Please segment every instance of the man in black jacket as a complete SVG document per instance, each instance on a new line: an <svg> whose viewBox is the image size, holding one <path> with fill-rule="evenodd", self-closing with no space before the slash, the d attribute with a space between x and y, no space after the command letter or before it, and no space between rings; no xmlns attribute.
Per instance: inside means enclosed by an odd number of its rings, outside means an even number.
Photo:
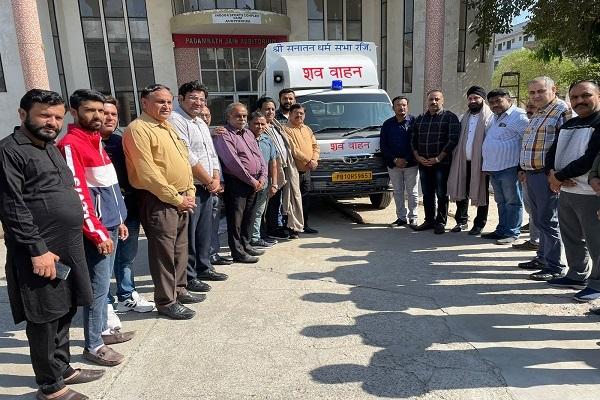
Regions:
<svg viewBox="0 0 600 400"><path fill-rule="evenodd" d="M55 92L32 89L20 100L19 115L22 123L12 134L0 141L0 218L3 226L7 251L6 274L11 308L15 323L27 321L26 331L29 342L31 360L39 390L36 399L88 399L64 385L87 382L101 378L103 370L73 369L70 364L69 333L70 324L78 306L89 305L92 300L92 291L83 246L81 227L83 223L83 210L74 186L73 176L54 142L61 129L65 112L64 100ZM57 260L71 269L68 275L57 275Z"/></svg>
<svg viewBox="0 0 600 400"><path fill-rule="evenodd" d="M444 234L447 220L449 198L447 194L447 183L451 164L452 152L459 141L460 124L457 116L453 113L443 109L444 99L442 90L432 90L427 95L428 108L426 112L418 116L415 120L412 131L412 145L415 158L419 165L420 180L423 193L423 201L425 212L425 222L414 229L418 231L434 229L436 234ZM436 196L437 200L437 216L436 213Z"/></svg>

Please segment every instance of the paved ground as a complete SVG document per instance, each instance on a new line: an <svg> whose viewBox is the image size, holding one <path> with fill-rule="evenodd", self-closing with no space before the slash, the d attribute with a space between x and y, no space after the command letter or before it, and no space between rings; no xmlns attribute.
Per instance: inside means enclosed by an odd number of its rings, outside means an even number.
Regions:
<svg viewBox="0 0 600 400"><path fill-rule="evenodd" d="M365 399L370 398L576 400L600 398L600 317L586 315L587 306L573 303L570 292L551 289L544 284L526 280L526 274L513 266L532 254L516 252L461 233L436 235L386 227L393 218L393 205L383 211L371 211L357 200L346 207L359 212L368 224L356 225L325 203L312 219L320 234L276 245L256 266L234 266L221 269L231 275L227 282L215 283L207 301L194 307L199 315L191 321L174 321L132 313L122 316L126 329L135 329L138 335L131 342L114 347L129 356L123 365L107 370L104 380L77 387L94 399ZM2 275L0 286L0 399L31 398L35 388L23 326L13 326ZM83 366L81 321L79 316L72 331L73 364ZM138 285L145 296L151 296L151 284L143 255L138 262Z"/></svg>

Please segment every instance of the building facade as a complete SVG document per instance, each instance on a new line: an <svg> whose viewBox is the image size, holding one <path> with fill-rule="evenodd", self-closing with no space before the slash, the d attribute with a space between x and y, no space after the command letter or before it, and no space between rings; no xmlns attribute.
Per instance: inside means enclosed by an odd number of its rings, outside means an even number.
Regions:
<svg viewBox="0 0 600 400"><path fill-rule="evenodd" d="M535 37L524 33L527 22L521 23L513 26L510 33L495 35L494 44L494 54L493 58L494 62L494 69L496 68L503 57L510 53L523 48L530 48L535 45Z"/></svg>
<svg viewBox="0 0 600 400"><path fill-rule="evenodd" d="M209 103L216 123L222 122L225 105L236 100L252 105L257 95L258 62L265 46L273 42L308 40L353 40L374 42L378 47L380 83L390 96L404 95L409 98L413 114L422 112L425 92L436 87L445 90L447 107L458 112L465 108L464 92L473 84L489 86L491 71L491 49L473 49L474 37L468 30L475 13L467 10L465 1L422 0L127 0L28 0L37 7L49 86L66 96L79 88L92 88L115 96L120 102L121 125L125 125L140 113L139 91L147 85L156 82L170 86L174 93L181 83L194 79L200 79L210 90ZM18 27L25 21L10 0L0 0L0 119L9 126L18 124L17 110L19 99L26 90L25 78L27 65L23 58Z"/></svg>

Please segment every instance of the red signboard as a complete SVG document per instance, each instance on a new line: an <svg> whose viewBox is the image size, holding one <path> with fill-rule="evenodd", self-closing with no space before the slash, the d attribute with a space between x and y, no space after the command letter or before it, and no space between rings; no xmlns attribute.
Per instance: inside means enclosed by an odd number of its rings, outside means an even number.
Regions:
<svg viewBox="0 0 600 400"><path fill-rule="evenodd" d="M179 48L265 48L269 43L287 42L287 37L283 35L219 35L197 34L172 34L174 47Z"/></svg>

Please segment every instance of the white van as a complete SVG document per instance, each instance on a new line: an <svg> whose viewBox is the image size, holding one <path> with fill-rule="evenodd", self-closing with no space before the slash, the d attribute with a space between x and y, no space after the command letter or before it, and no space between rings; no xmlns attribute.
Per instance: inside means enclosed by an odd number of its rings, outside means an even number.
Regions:
<svg viewBox="0 0 600 400"><path fill-rule="evenodd" d="M320 147L321 157L318 168L311 173L310 193L314 195L327 195L339 198L369 196L374 207L385 208L391 203L392 189L386 167L380 151L379 132L382 123L393 115L392 106L387 93L379 88L376 47L373 42L333 41L307 41L268 44L259 64L259 96L268 96L277 100L280 89L290 88L295 91L296 101L305 107L305 122L314 132Z"/></svg>

